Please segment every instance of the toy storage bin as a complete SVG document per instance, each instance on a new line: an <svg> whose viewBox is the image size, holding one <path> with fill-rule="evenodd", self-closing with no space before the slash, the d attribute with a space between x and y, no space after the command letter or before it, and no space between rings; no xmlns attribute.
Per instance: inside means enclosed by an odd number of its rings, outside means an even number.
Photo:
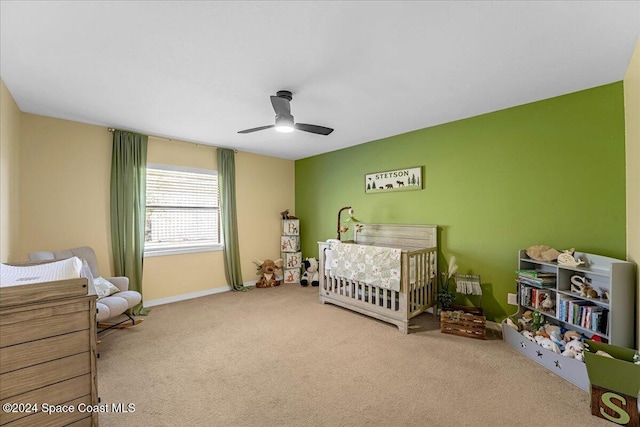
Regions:
<svg viewBox="0 0 640 427"><path fill-rule="evenodd" d="M600 342L585 340L585 362L591 386L591 411L592 415L605 419L619 425L628 426L640 426L640 417L638 407L638 396L640 389L640 366L633 363L636 350L626 348ZM612 356L612 358L595 354L599 350L603 351Z"/></svg>
<svg viewBox="0 0 640 427"><path fill-rule="evenodd" d="M450 334L479 339L486 339L486 317L484 316L482 308L452 305L449 310L445 310L441 311L440 316L441 333L445 333Z"/></svg>

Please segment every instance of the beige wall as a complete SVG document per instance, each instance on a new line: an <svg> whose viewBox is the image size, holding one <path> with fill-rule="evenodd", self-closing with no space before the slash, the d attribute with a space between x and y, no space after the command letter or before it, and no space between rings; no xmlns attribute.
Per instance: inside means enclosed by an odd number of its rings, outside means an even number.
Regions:
<svg viewBox="0 0 640 427"><path fill-rule="evenodd" d="M26 259L28 252L40 250L56 250L85 245L93 247L102 270L101 274L106 275L112 271L109 230L109 202L111 135L106 128L24 113L21 122L21 160L20 185L21 195L20 212L21 218L19 252L20 259Z"/></svg>
<svg viewBox="0 0 640 427"><path fill-rule="evenodd" d="M18 231L20 222L19 213L19 182L20 164L19 160L20 120L20 111L4 82L0 78L0 192L0 262L17 261L16 251L18 239Z"/></svg>
<svg viewBox="0 0 640 427"><path fill-rule="evenodd" d="M640 130L640 39L636 46L624 79L625 113L626 147L626 190L627 212L627 258L640 266ZM636 348L640 348L640 269L636 268L636 282L638 287L637 298Z"/></svg>
<svg viewBox="0 0 640 427"><path fill-rule="evenodd" d="M279 213L286 209L290 209L290 214L295 214L295 201L294 180L295 170L293 161L271 158L267 162L264 156L241 152L236 155L236 179L237 202L240 249L244 282L257 280L256 267L252 260L276 259L280 257L280 242L281 226Z"/></svg>
<svg viewBox="0 0 640 427"><path fill-rule="evenodd" d="M109 231L109 188L112 135L106 128L28 114L22 114L20 191L23 195L20 205L22 218L18 251L19 259L26 259L27 253L36 250L55 250L84 245L94 246L103 275L112 274L112 264ZM294 207L294 161L244 153L236 153L236 163L238 222L243 281L248 282L256 281L254 258L279 258L279 211ZM226 287L222 251L146 258L144 262L143 293L145 301L168 299L186 294L205 293L213 289ZM209 146L149 137L148 162L208 169L216 169L216 149Z"/></svg>

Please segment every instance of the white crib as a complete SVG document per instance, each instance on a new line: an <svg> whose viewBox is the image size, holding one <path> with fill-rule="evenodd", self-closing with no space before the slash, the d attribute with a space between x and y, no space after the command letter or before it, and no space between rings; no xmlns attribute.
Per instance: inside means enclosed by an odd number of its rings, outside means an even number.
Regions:
<svg viewBox="0 0 640 427"><path fill-rule="evenodd" d="M329 247L328 243L319 241L319 297L321 303L331 303L375 318L396 325L404 334L408 333L409 320L436 304L437 282L437 225L366 224L362 224L360 232L355 233L355 244L359 244L402 249L401 264L400 291L395 291L344 277L336 277L326 266L326 251Z"/></svg>

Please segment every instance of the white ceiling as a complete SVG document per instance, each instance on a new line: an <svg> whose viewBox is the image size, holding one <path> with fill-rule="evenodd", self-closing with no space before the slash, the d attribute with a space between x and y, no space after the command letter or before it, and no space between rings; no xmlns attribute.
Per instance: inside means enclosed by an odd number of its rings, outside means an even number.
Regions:
<svg viewBox="0 0 640 427"><path fill-rule="evenodd" d="M640 33L640 1L473 2L361 1L346 2L312 1L241 2L169 1L1 1L0 6L0 75L22 111L37 114L290 159L298 159L406 132L622 80ZM268 97L283 89L293 91L292 112L297 121L335 128L329 137L299 131L283 135L271 129L250 134L237 134L238 130L274 123L274 114Z"/></svg>

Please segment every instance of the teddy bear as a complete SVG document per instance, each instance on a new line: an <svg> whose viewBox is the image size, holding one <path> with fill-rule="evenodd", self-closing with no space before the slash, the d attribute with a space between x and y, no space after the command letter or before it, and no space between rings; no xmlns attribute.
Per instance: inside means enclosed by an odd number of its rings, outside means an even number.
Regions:
<svg viewBox="0 0 640 427"><path fill-rule="evenodd" d="M312 286L319 286L318 261L316 258L306 258L303 263L305 270L301 278L300 283L303 286L308 286L309 282L310 282Z"/></svg>
<svg viewBox="0 0 640 427"><path fill-rule="evenodd" d="M283 263L282 259L275 260L265 259L264 261L254 260L254 263L258 266L257 273L261 276L256 283L256 288L265 288L277 286L281 285L281 281L277 279L276 275L276 271L282 269Z"/></svg>

